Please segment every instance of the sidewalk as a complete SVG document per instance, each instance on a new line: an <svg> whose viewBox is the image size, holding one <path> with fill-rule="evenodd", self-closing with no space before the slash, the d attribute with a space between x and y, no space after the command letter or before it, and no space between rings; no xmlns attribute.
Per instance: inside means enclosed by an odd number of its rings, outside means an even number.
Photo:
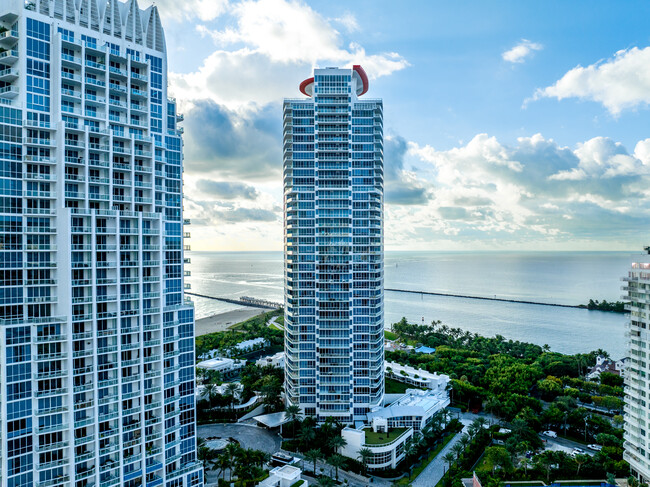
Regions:
<svg viewBox="0 0 650 487"><path fill-rule="evenodd" d="M453 447L460 439L463 434L467 433L468 427L471 423L470 419L462 418L461 421L464 426L460 433L457 434L439 453L420 474L416 477L412 483L412 487L434 487L440 480L442 478L447 466L445 461L443 459L446 453L450 451Z"/></svg>

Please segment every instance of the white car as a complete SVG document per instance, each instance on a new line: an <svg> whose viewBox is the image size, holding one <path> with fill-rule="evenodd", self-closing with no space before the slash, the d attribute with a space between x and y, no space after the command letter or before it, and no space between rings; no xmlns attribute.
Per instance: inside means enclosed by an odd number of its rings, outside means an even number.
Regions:
<svg viewBox="0 0 650 487"><path fill-rule="evenodd" d="M574 448L570 454L570 456L574 457L580 454L584 454L585 452L583 449L579 448Z"/></svg>
<svg viewBox="0 0 650 487"><path fill-rule="evenodd" d="M547 436L553 438L557 438L557 433L551 430L547 430L547 431L542 432L542 435Z"/></svg>
<svg viewBox="0 0 650 487"><path fill-rule="evenodd" d="M586 447L589 449L595 451L600 451L602 450L602 446L597 444L590 444Z"/></svg>

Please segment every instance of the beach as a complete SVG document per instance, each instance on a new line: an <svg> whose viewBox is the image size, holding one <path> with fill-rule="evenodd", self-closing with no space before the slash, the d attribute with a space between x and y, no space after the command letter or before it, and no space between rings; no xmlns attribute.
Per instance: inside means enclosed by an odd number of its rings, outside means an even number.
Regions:
<svg viewBox="0 0 650 487"><path fill-rule="evenodd" d="M242 308L195 320L195 336L199 336L215 332L224 331L230 326L266 312L257 308Z"/></svg>

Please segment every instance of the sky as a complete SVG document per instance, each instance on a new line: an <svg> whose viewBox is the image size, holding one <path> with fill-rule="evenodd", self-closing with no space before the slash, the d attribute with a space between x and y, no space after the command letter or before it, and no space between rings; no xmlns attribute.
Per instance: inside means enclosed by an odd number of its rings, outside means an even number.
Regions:
<svg viewBox="0 0 650 487"><path fill-rule="evenodd" d="M368 97L383 99L385 140L385 247L389 250L639 250L650 243L650 33L647 27L650 3L635 1L513 2L374 1L208 0L156 0L166 32L171 96L175 96L185 117L185 216L192 219L192 250L281 250L283 245L282 188L282 99L301 96L297 87L317 67L362 65L370 78ZM140 0L141 8L152 2Z"/></svg>

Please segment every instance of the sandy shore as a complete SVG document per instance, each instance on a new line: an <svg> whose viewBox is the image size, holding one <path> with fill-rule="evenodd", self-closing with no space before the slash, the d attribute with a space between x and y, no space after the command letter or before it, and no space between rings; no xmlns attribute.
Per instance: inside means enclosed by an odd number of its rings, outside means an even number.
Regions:
<svg viewBox="0 0 650 487"><path fill-rule="evenodd" d="M195 329L195 336L199 336L220 331L225 331L229 326L246 320L260 314L264 313L263 310L255 308L243 308L227 312L196 320Z"/></svg>

